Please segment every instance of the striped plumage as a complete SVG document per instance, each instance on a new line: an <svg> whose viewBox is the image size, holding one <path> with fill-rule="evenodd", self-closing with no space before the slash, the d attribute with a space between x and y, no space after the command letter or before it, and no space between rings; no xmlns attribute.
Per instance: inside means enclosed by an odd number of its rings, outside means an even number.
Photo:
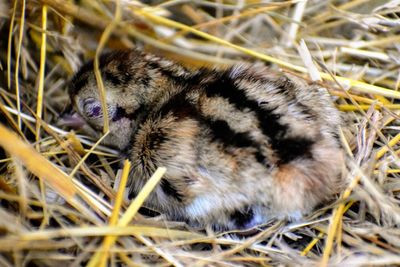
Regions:
<svg viewBox="0 0 400 267"><path fill-rule="evenodd" d="M273 217L297 217L309 211L316 205L336 192L340 183L343 156L337 136L337 128L340 123L340 114L333 106L325 89L282 73L275 73L267 68L248 65L238 65L222 71L202 69L191 71L174 62L133 50L108 53L101 57L100 66L105 85L111 132L104 143L117 147L123 156L131 160L133 167L130 177L131 198L138 192L158 166L168 167L166 175L148 199L146 205L163 213L172 219L186 221L193 225L210 225L217 229L247 228L264 222ZM70 90L73 105L90 127L100 134L103 126L102 115L92 63L87 63L72 79Z"/></svg>

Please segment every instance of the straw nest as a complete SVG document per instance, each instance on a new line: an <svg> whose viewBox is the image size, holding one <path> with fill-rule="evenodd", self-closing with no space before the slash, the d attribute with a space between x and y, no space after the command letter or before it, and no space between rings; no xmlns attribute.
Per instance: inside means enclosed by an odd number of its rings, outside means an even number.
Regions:
<svg viewBox="0 0 400 267"><path fill-rule="evenodd" d="M333 265L400 265L400 224L399 111L400 5L398 0L311 1L188 1L80 0L1 0L0 5L0 69L2 73L0 80L0 154L0 266L143 266L147 265L174 266ZM130 163L121 164L116 152L84 136L57 127L60 113L67 104L66 83L83 62L106 50L136 47L175 59L190 67L210 66L223 68L237 61L260 61L271 66L321 83L329 90L338 108L343 111L345 120L340 137L347 155L345 175L347 187L335 200L321 206L301 223L292 224L274 219L256 235L249 236L190 229L180 223L168 222L160 216L154 217L146 216L137 212L147 195L157 183L165 170L160 168L133 202L123 201L124 190Z"/></svg>

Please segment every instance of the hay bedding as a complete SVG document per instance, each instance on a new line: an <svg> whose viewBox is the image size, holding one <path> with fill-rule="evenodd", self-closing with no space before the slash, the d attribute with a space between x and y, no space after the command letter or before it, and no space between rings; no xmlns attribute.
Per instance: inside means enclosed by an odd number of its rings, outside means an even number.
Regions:
<svg viewBox="0 0 400 267"><path fill-rule="evenodd" d="M0 113L0 144L2 148L0 162L0 266L142 266L146 265L181 266L325 265L400 265L399 150L399 107L400 1L309 1L305 2L233 1L147 1L31 0L9 1L1 0L0 5ZM133 203L124 203L123 196L130 162L119 165L115 152L81 135L57 127L60 113L67 104L66 85L68 79L84 61L104 50L137 47L175 59L190 67L207 66L224 67L237 61L259 61L313 80L320 79L334 97L338 108L344 111L345 122L341 137L347 156L345 173L348 185L336 201L322 205L301 224L289 224L283 221L272 221L256 235L244 237L231 234L217 234L207 230L188 229L182 224L165 221L161 216L152 217L138 213L139 206L166 170L159 169Z"/></svg>

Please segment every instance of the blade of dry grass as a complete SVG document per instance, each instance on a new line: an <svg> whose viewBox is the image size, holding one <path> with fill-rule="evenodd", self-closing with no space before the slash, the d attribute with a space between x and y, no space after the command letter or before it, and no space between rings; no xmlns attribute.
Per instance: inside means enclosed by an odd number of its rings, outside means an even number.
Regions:
<svg viewBox="0 0 400 267"><path fill-rule="evenodd" d="M36 116L40 119L42 119L43 103L44 81L45 72L46 52L46 44L47 16L47 6L43 4L42 9L42 29L41 52L40 56L39 79L37 100L37 105ZM43 203L44 203L43 208L44 219L42 221L41 228L48 224L49 220L49 216L48 216L45 198L46 192L44 181L41 179L39 179L42 199ZM40 124L38 119L36 122L36 140L37 144L36 146L36 150L40 151L40 146L38 141L40 140Z"/></svg>
<svg viewBox="0 0 400 267"><path fill-rule="evenodd" d="M21 102L20 98L19 77L19 70L20 58L22 46L22 42L24 29L25 15L26 4L26 0L22 0L21 13L19 29L19 34L17 47L16 51L15 70L15 77L14 75L15 83L15 90L17 99L18 121L18 126L20 130L22 125L21 116Z"/></svg>
<svg viewBox="0 0 400 267"><path fill-rule="evenodd" d="M71 182L71 180L67 178L66 174L53 165L49 163L46 159L37 152L29 145L23 142L13 133L4 126L0 124L0 145L8 152L16 157L31 171L40 178L45 180L56 190L64 197L68 200L74 198L76 191L74 187Z"/></svg>
<svg viewBox="0 0 400 267"><path fill-rule="evenodd" d="M11 63L12 45L13 35L15 19L18 1L14 1L14 4L12 10L12 15L10 21L10 25L8 38L7 55L7 83L8 89L11 89Z"/></svg>
<svg viewBox="0 0 400 267"><path fill-rule="evenodd" d="M300 24L304 14L307 3L307 0L303 1L300 1L295 4L295 8L294 9L292 18L293 22L290 24L287 35L283 35L284 38L286 38L286 43L284 44L288 47L292 46L295 43L299 27L299 23Z"/></svg>
<svg viewBox="0 0 400 267"><path fill-rule="evenodd" d="M114 226L116 225L123 200L124 194L126 187L130 170L131 165L130 161L126 160L125 160L122 174L121 179L119 186L112 213L109 222L109 226ZM109 236L106 236L100 249L103 253L100 257L99 261L99 265L102 266L106 266L109 254L108 252L113 243L111 235L107 235Z"/></svg>
<svg viewBox="0 0 400 267"><path fill-rule="evenodd" d="M114 17L110 24L106 27L102 35L101 35L99 43L96 49L96 52L94 60L94 71L98 87L102 110L103 112L103 132L104 134L108 133L109 129L109 123L108 110L105 95L105 90L100 70L99 69L99 57L107 41L115 28L121 20L121 14L120 1L116 0L116 5Z"/></svg>
<svg viewBox="0 0 400 267"><path fill-rule="evenodd" d="M333 244L334 240L337 235L339 229L339 225L342 224L342 220L345 209L345 201L350 195L352 191L358 184L361 178L360 176L355 176L352 180L350 184L346 189L343 194L341 198L342 202L334 209L332 217L327 234L326 243L325 241L325 246L320 264L320 266L328 266L329 257L331 253L333 248Z"/></svg>
<svg viewBox="0 0 400 267"><path fill-rule="evenodd" d="M43 103L44 82L45 74L46 51L46 41L47 19L47 6L43 4L42 9L42 31L41 50L40 59L39 76L38 92L37 99L37 103L36 116L40 119L42 119ZM36 141L39 141L40 137L40 124L38 120L36 123ZM39 150L39 145L36 146L37 150Z"/></svg>
<svg viewBox="0 0 400 267"><path fill-rule="evenodd" d="M114 237L120 236L139 235L169 238L184 239L205 238L202 235L186 231L177 230L148 226L142 226L138 225L130 226L102 226L82 227L59 229L52 229L21 233L18 238L10 238L10 240L33 241L47 240L71 236L77 237L94 236Z"/></svg>
<svg viewBox="0 0 400 267"><path fill-rule="evenodd" d="M376 158L379 159L392 147L400 142L400 133L399 133L389 141L387 145L382 147L382 148L378 150L376 154Z"/></svg>

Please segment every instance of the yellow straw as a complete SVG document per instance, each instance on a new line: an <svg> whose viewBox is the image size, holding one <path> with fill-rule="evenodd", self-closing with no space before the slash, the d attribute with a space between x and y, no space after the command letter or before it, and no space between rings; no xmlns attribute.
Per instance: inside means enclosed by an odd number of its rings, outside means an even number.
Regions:
<svg viewBox="0 0 400 267"><path fill-rule="evenodd" d="M41 51L40 58L39 81L38 88L37 107L36 114L39 119L42 119L43 102L44 80L45 67L46 57L46 40L47 18L47 6L43 4L42 11L42 34ZM40 122L38 119L36 122L36 141L38 142L40 138ZM37 143L37 150L39 150L39 143Z"/></svg>
<svg viewBox="0 0 400 267"><path fill-rule="evenodd" d="M109 226L115 226L117 223L118 217L121 207L123 200L130 169L131 165L130 161L129 160L125 160L122 174L114 206L110 219L109 224ZM106 266L107 261L109 254L108 252L113 242L112 237L114 236L108 234L105 238L101 249L99 250L103 252L101 255L99 267L100 266Z"/></svg>
<svg viewBox="0 0 400 267"><path fill-rule="evenodd" d="M116 0L116 8L114 18L111 22L105 29L100 39L99 44L96 50L96 53L94 61L94 71L96 79L98 86L101 103L103 114L103 122L104 124L103 129L104 134L109 131L109 127L108 112L105 93L105 90L100 71L99 66L99 57L104 47L112 32L121 19L120 1Z"/></svg>
<svg viewBox="0 0 400 267"><path fill-rule="evenodd" d="M25 7L26 3L25 0L22 0L21 16L19 33L18 46L16 53L15 72L15 83L16 89L15 87L17 99L16 97L17 102L18 118L18 126L20 130L21 128L21 123L22 125L21 118L21 105L20 100L19 79L19 64L21 52L23 35L24 26L25 18Z"/></svg>

